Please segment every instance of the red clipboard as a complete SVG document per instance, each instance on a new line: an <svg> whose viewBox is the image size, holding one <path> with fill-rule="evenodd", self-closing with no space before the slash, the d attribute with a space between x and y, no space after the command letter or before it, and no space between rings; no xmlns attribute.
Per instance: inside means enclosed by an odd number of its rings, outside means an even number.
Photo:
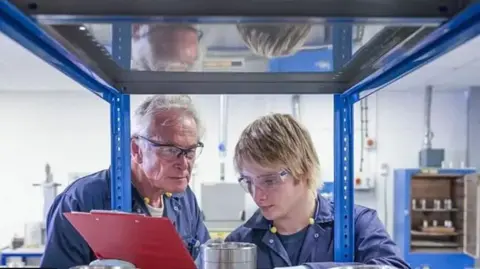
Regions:
<svg viewBox="0 0 480 269"><path fill-rule="evenodd" d="M86 241L99 259L117 259L129 262L141 269L157 269L161 268L178 269L196 269L195 263L184 245L182 240L171 222L168 218L159 218L136 214L102 211L95 212L93 211L89 213L85 212L78 212L64 213L65 216Z"/></svg>

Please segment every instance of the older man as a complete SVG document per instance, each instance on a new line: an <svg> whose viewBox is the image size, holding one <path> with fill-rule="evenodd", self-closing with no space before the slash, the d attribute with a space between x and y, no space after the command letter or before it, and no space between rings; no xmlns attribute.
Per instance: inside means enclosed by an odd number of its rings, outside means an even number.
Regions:
<svg viewBox="0 0 480 269"><path fill-rule="evenodd" d="M194 25L184 24L135 24L132 28L132 64L131 68L134 70L147 71L193 71L197 66L200 55L199 42L202 36L202 32L197 30Z"/></svg>
<svg viewBox="0 0 480 269"><path fill-rule="evenodd" d="M132 186L132 207L134 211L160 217L164 216L173 220L178 232L184 241L193 258L197 256L200 245L204 243L210 238L202 219L200 210L195 197L188 184L194 162L204 146L200 141L201 133L201 125L190 98L186 96L154 96L145 100L135 112L134 126L132 128L131 150ZM41 263L41 267L66 269L78 265L85 265L95 260L95 256L85 241L64 216L63 213L73 211L110 210L110 171L106 169L77 180L55 199L48 216L48 238L44 254Z"/></svg>

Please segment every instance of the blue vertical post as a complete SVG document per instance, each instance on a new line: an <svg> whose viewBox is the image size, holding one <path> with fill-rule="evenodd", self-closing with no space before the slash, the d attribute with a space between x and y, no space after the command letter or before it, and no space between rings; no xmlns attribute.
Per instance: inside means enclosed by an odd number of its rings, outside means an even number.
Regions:
<svg viewBox="0 0 480 269"><path fill-rule="evenodd" d="M353 28L351 23L334 23L332 27L332 39L333 61L333 70L336 72L340 71L347 62L351 60L352 56L352 28Z"/></svg>
<svg viewBox="0 0 480 269"><path fill-rule="evenodd" d="M110 103L111 109L111 190L111 204L112 210L117 210L127 212L132 212L132 209L130 148L130 95L120 94L111 97ZM116 23L112 25L112 54L113 58L123 69L130 69L131 49L131 24L127 23Z"/></svg>
<svg viewBox="0 0 480 269"><path fill-rule="evenodd" d="M131 23L125 23L116 23L112 24L112 54L113 58L116 62L118 64L125 70L129 70L131 65L131 56L132 28Z"/></svg>
<svg viewBox="0 0 480 269"><path fill-rule="evenodd" d="M129 95L120 94L116 96L112 96L111 103L111 171L111 206L113 210L128 212L132 212L131 187L131 176L130 153L130 100Z"/></svg>
<svg viewBox="0 0 480 269"><path fill-rule="evenodd" d="M353 262L354 258L354 244L353 209L354 197L353 188L353 105L344 97L339 95L334 95L334 201L335 211L334 234L334 260L337 262ZM334 72L339 72L352 57L352 23L333 23L332 31L333 68Z"/></svg>
<svg viewBox="0 0 480 269"><path fill-rule="evenodd" d="M353 178L353 103L349 102L348 98L338 94L334 95L334 204L335 208L334 223L334 262L354 262L354 233L353 210L354 201Z"/></svg>

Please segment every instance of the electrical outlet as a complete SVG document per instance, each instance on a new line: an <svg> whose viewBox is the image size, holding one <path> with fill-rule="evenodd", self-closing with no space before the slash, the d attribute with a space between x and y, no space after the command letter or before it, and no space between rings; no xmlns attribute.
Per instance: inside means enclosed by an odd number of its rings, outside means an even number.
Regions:
<svg viewBox="0 0 480 269"><path fill-rule="evenodd" d="M388 164L386 163L382 163L380 166L380 171L379 171L380 176L384 177L384 178L388 177L390 172L390 168Z"/></svg>
<svg viewBox="0 0 480 269"><path fill-rule="evenodd" d="M373 178L371 177L366 176L362 177L356 177L354 180L354 189L357 190L371 190L375 188L375 182Z"/></svg>

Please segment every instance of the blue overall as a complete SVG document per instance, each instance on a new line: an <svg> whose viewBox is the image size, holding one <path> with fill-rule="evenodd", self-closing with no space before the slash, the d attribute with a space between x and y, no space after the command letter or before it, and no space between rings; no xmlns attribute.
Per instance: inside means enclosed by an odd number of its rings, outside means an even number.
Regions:
<svg viewBox="0 0 480 269"><path fill-rule="evenodd" d="M270 232L270 222L263 217L258 210L244 225L235 230L227 237L225 241L249 242L257 245L257 269L271 269L277 267L286 267L300 265L313 269L322 269L342 265L334 262L334 210L333 203L322 196L318 193L313 225L309 225L307 228L295 235L289 236L283 236ZM397 247L389 236L374 210L359 206L355 206L354 212L355 232L355 263L364 264L391 265L400 269L410 269L409 265L399 256Z"/></svg>
<svg viewBox="0 0 480 269"><path fill-rule="evenodd" d="M44 254L41 261L41 267L64 269L79 265L87 265L96 259L92 251L85 241L64 216L64 212L78 211L87 212L94 210L111 210L110 193L110 170L101 171L77 180L69 186L66 190L56 197L47 217L47 241ZM188 188L184 193L174 194L170 197L164 196L165 216L171 220L182 238L193 259L198 255L200 245L211 239L202 219L202 215L193 192ZM132 208L134 212L149 214L143 199L132 185Z"/></svg>

